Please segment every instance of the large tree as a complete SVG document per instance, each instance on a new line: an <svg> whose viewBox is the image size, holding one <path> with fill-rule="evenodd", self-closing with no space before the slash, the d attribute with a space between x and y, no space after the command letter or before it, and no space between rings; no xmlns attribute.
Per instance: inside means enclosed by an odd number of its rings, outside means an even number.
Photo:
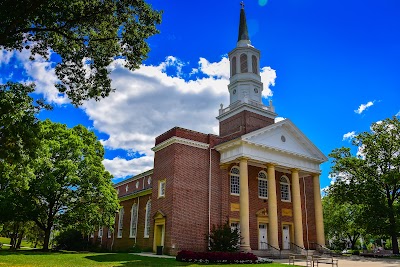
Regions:
<svg viewBox="0 0 400 267"><path fill-rule="evenodd" d="M9 221L21 222L27 220L25 216L19 212L24 204L15 200L21 196L21 191L27 188L30 180L33 176L29 163L36 157L37 151L40 145L39 139L37 137L40 131L39 122L35 115L43 108L46 107L43 103L39 101L35 104L29 94L34 91L34 84L26 85L8 82L4 85L0 85L0 222Z"/></svg>
<svg viewBox="0 0 400 267"><path fill-rule="evenodd" d="M126 67L132 70L138 67L149 51L146 39L159 32L155 26L161 22L161 13L152 9L152 7L143 0L17 0L2 0L0 4L0 48L11 50L31 49L32 57L36 54L48 58L50 49L62 57L56 66L56 74L61 82L55 85L60 91L67 94L74 104L81 104L83 100L91 98L99 99L108 96L112 90L109 75L109 65L114 59L121 58L126 59Z"/></svg>
<svg viewBox="0 0 400 267"><path fill-rule="evenodd" d="M330 187L329 192L338 201L343 203L356 204L361 204L369 216L365 218L366 229L370 234L385 235L391 236L393 252L399 254L399 248L397 239L400 231L400 123L398 118L394 117L372 124L370 132L364 132L359 134L353 139L353 143L358 149L357 155L352 155L350 148L343 148L335 149L330 155L333 159L333 164L331 174L337 181Z"/></svg>
<svg viewBox="0 0 400 267"><path fill-rule="evenodd" d="M364 223L364 218L365 214L363 211L363 206L346 203L341 203L334 200L337 200L329 195L327 195L322 198L324 225L325 233L328 239L333 240L338 240L343 243L349 241L350 241L351 245L351 249L355 249L355 246L357 241L361 235L365 235Z"/></svg>
<svg viewBox="0 0 400 267"><path fill-rule="evenodd" d="M54 123L47 120L41 123L41 131L39 137L41 141L41 147L37 159L32 164L34 178L30 180L29 187L22 195L24 199L24 213L44 231L44 240L43 249L48 250L51 229L56 224L71 223L82 228L81 230L93 231L94 226L113 225L116 211L119 207L117 196L111 181L111 176L105 169L102 163L104 153L104 149L94 134L81 125L76 126L71 129L62 124Z"/></svg>

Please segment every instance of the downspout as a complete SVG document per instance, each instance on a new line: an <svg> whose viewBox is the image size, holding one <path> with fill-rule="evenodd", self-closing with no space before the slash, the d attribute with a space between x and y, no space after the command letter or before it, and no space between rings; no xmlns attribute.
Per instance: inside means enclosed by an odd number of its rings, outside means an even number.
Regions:
<svg viewBox="0 0 400 267"><path fill-rule="evenodd" d="M210 147L209 152L209 181L208 204L208 247L210 246L210 242L211 226L211 190L212 172L212 152L211 154L213 148Z"/></svg>
<svg viewBox="0 0 400 267"><path fill-rule="evenodd" d="M305 213L306 229L307 245L308 250L310 246L309 245L309 234L308 219L307 202L306 198L305 185L305 177L301 177L303 178L303 193L304 197Z"/></svg>

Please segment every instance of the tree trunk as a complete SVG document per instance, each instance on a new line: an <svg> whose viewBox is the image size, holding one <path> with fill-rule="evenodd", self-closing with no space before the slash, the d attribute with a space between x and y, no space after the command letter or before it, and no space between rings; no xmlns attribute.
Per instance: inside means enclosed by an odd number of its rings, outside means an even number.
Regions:
<svg viewBox="0 0 400 267"><path fill-rule="evenodd" d="M49 249L49 244L51 231L51 227L46 229L45 230L44 240L43 247L43 251L48 251Z"/></svg>
<svg viewBox="0 0 400 267"><path fill-rule="evenodd" d="M18 239L16 246L16 249L20 249L23 236L24 236L24 231L23 231L19 234Z"/></svg>
<svg viewBox="0 0 400 267"><path fill-rule="evenodd" d="M390 207L389 214L390 233L392 241L392 243L393 254L399 254L399 248L397 238L397 233L395 229L397 229L396 224L396 220L394 214L393 206L389 202L389 209Z"/></svg>

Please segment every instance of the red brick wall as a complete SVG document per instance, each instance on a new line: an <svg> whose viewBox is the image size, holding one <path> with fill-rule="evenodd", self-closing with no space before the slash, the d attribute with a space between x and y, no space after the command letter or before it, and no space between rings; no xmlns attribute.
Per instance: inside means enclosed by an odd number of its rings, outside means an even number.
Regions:
<svg viewBox="0 0 400 267"><path fill-rule="evenodd" d="M275 120L246 110L227 119L220 121L219 128L219 134L222 139L226 141L233 139L245 134L256 130L273 124Z"/></svg>
<svg viewBox="0 0 400 267"><path fill-rule="evenodd" d="M118 214L116 215L114 235L114 241L113 250L126 250L133 247L136 241L136 245L143 249L152 247L152 240L149 238L144 238L145 217L146 211L146 206L147 202L151 197L151 195L146 195L138 198L134 198L120 202L121 207L124 207L123 228L122 234L122 238L117 238L118 228L118 222L119 218ZM138 219L137 232L136 239L130 237L131 210L133 203L137 203L139 208Z"/></svg>

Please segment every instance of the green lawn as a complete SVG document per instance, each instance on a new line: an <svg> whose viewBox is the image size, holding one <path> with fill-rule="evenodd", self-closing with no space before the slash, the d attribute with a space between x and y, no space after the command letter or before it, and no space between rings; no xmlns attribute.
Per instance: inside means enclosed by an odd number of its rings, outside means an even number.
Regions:
<svg viewBox="0 0 400 267"><path fill-rule="evenodd" d="M0 242L4 244L10 244L10 238L2 237L0 237ZM31 244L24 240L22 240L21 245L23 247L31 247Z"/></svg>
<svg viewBox="0 0 400 267"><path fill-rule="evenodd" d="M201 266L198 264L194 264L178 262L174 259L164 259L138 256L126 253L86 253L64 252L51 252L47 253L36 251L27 251L11 252L3 248L0 252L0 267L18 267L22 266L29 267L64 267L68 266L79 267L105 266L110 267L124 266L125 267L137 267L144 266L153 267L186 266ZM288 265L275 263L273 264L245 265L200 265L203 266L228 266L247 267L252 266L283 267Z"/></svg>

